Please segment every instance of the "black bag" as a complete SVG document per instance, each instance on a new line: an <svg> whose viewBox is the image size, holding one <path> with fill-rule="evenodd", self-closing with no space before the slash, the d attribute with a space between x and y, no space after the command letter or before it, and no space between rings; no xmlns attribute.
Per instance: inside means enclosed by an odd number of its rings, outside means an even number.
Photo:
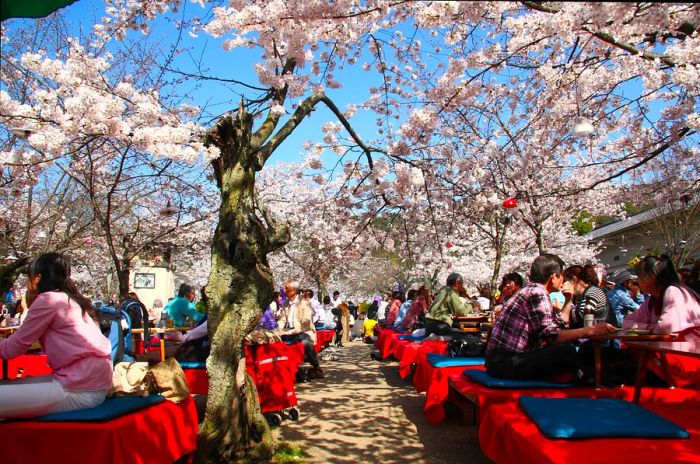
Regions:
<svg viewBox="0 0 700 464"><path fill-rule="evenodd" d="M452 357L484 357L486 345L484 341L479 337L470 334L466 334L462 337L453 339L448 344L448 354Z"/></svg>
<svg viewBox="0 0 700 464"><path fill-rule="evenodd" d="M139 301L129 298L120 305L119 309L127 313L131 320L131 328L144 328L144 325L148 325L149 316L146 307Z"/></svg>

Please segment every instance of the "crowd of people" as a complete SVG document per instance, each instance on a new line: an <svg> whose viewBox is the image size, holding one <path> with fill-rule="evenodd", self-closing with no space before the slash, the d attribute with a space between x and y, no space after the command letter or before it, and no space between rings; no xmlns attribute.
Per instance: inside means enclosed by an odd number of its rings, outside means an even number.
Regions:
<svg viewBox="0 0 700 464"><path fill-rule="evenodd" d="M337 290L319 300L311 289L304 289L298 280L288 280L261 313L257 327L247 337L248 343L298 342L304 347L305 361L310 364L307 379L322 378L324 373L315 350L316 331L321 328L335 330L335 344L341 347L344 340L359 339L371 343L375 325L429 337L458 338L464 335L455 322L456 317L477 313L490 313L492 326L486 346L486 367L489 374L497 377L522 379L569 375L576 381L590 381L591 351L584 341L588 337L607 334L620 328L677 334L677 340L700 340L700 300L697 263L690 272L679 274L668 256L650 256L643 259L633 268L602 278L593 265L566 265L557 255L545 254L534 259L526 280L517 271L505 274L494 298L485 286L473 297L468 296L461 274L453 273L447 277L445 285L433 294L426 285L406 291L395 290L356 305L343 300ZM26 295L16 286L6 295L5 306L14 310L2 318L21 323L13 336L0 340L0 358L10 359L23 353L38 339L54 372L51 377L24 379L0 385L0 417L23 417L90 407L103 402L111 385L111 345L96 323L95 310L105 303L99 297L92 301L82 295L71 279L69 262L59 253L46 253L33 260L27 268ZM159 300L145 313L151 324L162 324L170 318L174 327L193 326L186 334L174 333L168 355L181 360L205 360L209 353L206 288L201 288L199 301L195 302L197 292L192 285L183 282L175 296L164 305ZM138 301L138 296L132 292L122 306ZM607 349L618 350L620 346L612 344Z"/></svg>
<svg viewBox="0 0 700 464"><path fill-rule="evenodd" d="M100 312L114 305L129 310L132 328L143 326L147 318L151 326L168 324L176 327L192 326L185 334L175 331L168 339L167 355L182 360L205 360L209 353L207 314L208 304L205 287L201 289L199 301L195 303L196 289L188 283L181 284L176 295L164 305L159 301L142 313L130 311L131 305L142 306L136 293L131 292L118 306L114 301L105 302L100 293L92 300L82 295L70 277L70 262L60 253L46 253L31 261L27 268L26 291L15 285L7 295L4 305L13 309L12 313L3 312L0 317L16 326L14 335L0 339L0 358L8 360L23 354L38 340L53 372L50 376L30 377L0 384L0 418L27 417L93 407L103 403L112 385L112 345L100 327ZM302 289L298 280L285 281L281 292L275 292L272 301L262 312L257 326L247 338L249 343L265 343L283 340L291 343L300 342L304 348L305 359L311 366L304 378L316 379L324 376L315 350L316 330L322 328L336 330L336 343L342 346L343 326L347 330L351 310L337 291L325 297L323 305L315 298L312 289ZM142 354L139 360L158 361L160 353L153 351Z"/></svg>

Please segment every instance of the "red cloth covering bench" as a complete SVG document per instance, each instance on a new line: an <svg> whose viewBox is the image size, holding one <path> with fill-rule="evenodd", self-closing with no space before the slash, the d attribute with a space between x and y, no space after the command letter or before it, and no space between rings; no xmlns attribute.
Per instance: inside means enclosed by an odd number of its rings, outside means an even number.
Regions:
<svg viewBox="0 0 700 464"><path fill-rule="evenodd" d="M2 463L40 463L161 464L169 464L195 451L198 427L197 413L192 397L177 404L167 401L105 422L53 422L25 421L0 423L0 436Z"/></svg>
<svg viewBox="0 0 700 464"><path fill-rule="evenodd" d="M38 376L48 375L52 373L52 369L48 364L48 357L44 354L24 354L8 360L6 362L8 367L7 372L2 371L4 363L0 363L0 378L5 379L16 379L21 371L21 377Z"/></svg>
<svg viewBox="0 0 700 464"><path fill-rule="evenodd" d="M304 352L302 343L296 343L289 345L284 342L275 342L277 343L254 345L245 345L246 361L246 369L256 385L262 412L278 411L297 405L297 400L294 388L295 378L299 366L304 360Z"/></svg>
<svg viewBox="0 0 700 464"><path fill-rule="evenodd" d="M183 367L183 371L191 394L199 394L204 395L208 394L208 375L205 368L187 368Z"/></svg>
<svg viewBox="0 0 700 464"><path fill-rule="evenodd" d="M440 423L445 418L444 407L444 403L448 396L449 388L448 379L450 375L456 374L460 374L466 369L474 369L483 370L486 368L482 365L439 367L434 367L429 363L425 352L422 353L413 378L417 392L426 391L426 396L424 407L424 413L429 423L433 425ZM418 390L419 385L424 390Z"/></svg>
<svg viewBox="0 0 700 464"><path fill-rule="evenodd" d="M396 339L402 335L407 335L403 332L397 332L392 329L387 328L383 328L379 334L376 345L382 359L386 359L394 353Z"/></svg>
<svg viewBox="0 0 700 464"><path fill-rule="evenodd" d="M397 346L395 356L400 357L399 372L401 378L406 379L412 372L412 364L417 363L421 353L430 353L447 354L447 342L443 341L432 341L426 340L422 342L415 342L403 343Z"/></svg>
<svg viewBox="0 0 700 464"><path fill-rule="evenodd" d="M646 403L644 407L672 421L690 432L690 439L609 438L572 440L546 438L522 409L516 401L492 405L484 416L479 429L479 441L482 450L487 457L497 463L544 464L576 464L621 463L648 464L664 462L672 462L678 464L697 464L700 460L700 402L674 403Z"/></svg>
<svg viewBox="0 0 700 464"><path fill-rule="evenodd" d="M477 403L479 414L479 421L481 421L492 406L507 403L516 403L521 396L537 396L557 398L570 397L609 398L616 398L631 401L634 395L634 388L629 386L618 388L608 388L596 389L592 387L578 387L555 389L502 389L490 388L468 379L459 372L450 374L449 379L450 392L447 399L458 399L459 395L473 398ZM644 387L642 391L640 403L667 403L700 402L700 391L680 388L673 389Z"/></svg>
<svg viewBox="0 0 700 464"><path fill-rule="evenodd" d="M335 331L331 329L320 329L316 331L316 338L317 338L315 346L315 350L318 354L321 351L332 341L335 334Z"/></svg>

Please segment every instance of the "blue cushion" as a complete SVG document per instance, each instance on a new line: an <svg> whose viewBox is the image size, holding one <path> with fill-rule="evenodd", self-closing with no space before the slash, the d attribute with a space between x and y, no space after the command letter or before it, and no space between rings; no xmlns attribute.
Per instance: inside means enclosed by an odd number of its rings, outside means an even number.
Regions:
<svg viewBox="0 0 700 464"><path fill-rule="evenodd" d="M97 407L87 409L49 414L30 419L32 420L51 422L65 421L92 422L107 421L138 410L144 409L152 405L165 401L164 397L160 395L152 395L145 397L128 397L130 396L107 398L103 404Z"/></svg>
<svg viewBox="0 0 700 464"><path fill-rule="evenodd" d="M180 361L182 362L179 362L180 366L184 369L202 369L206 368L206 362Z"/></svg>
<svg viewBox="0 0 700 464"><path fill-rule="evenodd" d="M543 434L549 438L579 439L594 438L618 438L623 437L642 438L689 438L689 432L670 421L636 404L627 401L616 399L565 398L525 397L519 399L521 406Z"/></svg>
<svg viewBox="0 0 700 464"><path fill-rule="evenodd" d="M491 376L485 371L464 370L463 375L480 384L491 388L500 389L526 389L549 388L569 388L574 386L569 383L561 383L538 380L526 380L504 379Z"/></svg>
<svg viewBox="0 0 700 464"><path fill-rule="evenodd" d="M483 365L486 360L482 357L452 357L435 353L427 353L427 361L434 367L440 368L441 367L466 366Z"/></svg>
<svg viewBox="0 0 700 464"><path fill-rule="evenodd" d="M421 342L427 338L428 337L423 336L417 337L418 336L408 335L401 335L400 337L399 335L399 340L408 340L414 342Z"/></svg>

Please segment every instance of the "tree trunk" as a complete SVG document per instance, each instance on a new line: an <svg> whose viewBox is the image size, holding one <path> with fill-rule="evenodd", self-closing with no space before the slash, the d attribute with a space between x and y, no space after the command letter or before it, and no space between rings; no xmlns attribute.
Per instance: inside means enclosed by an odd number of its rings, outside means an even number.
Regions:
<svg viewBox="0 0 700 464"><path fill-rule="evenodd" d="M542 228L542 224L538 222L537 221L535 229L536 241L536 242L538 249L539 255L542 255L546 253L546 250L544 244L544 240Z"/></svg>
<svg viewBox="0 0 700 464"><path fill-rule="evenodd" d="M23 267L27 265L30 259L23 257L4 265L0 266L0 297L4 299L5 294L10 290L21 271ZM0 308L2 304L0 300Z"/></svg>
<svg viewBox="0 0 700 464"><path fill-rule="evenodd" d="M128 298L130 282L130 262L120 262L120 267L116 269L118 279L119 301L118 303L127 299Z"/></svg>
<svg viewBox="0 0 700 464"><path fill-rule="evenodd" d="M211 272L206 290L209 301L208 322L211 351L207 364L209 387L205 419L199 432L196 463L232 461L244 454L259 459L268 459L272 452L272 439L269 427L259 408L254 385L251 378L245 374L245 362L243 348L244 337L256 326L264 308L272 298L273 287L272 274L267 261L267 253L283 246L288 240L287 229L276 230L264 211L256 210L254 187L256 170L250 141L252 126L252 116L242 109L235 119L229 116L224 117L208 135L207 142L221 149L221 157L214 161L214 170L221 193L221 204L218 223L212 247Z"/></svg>

